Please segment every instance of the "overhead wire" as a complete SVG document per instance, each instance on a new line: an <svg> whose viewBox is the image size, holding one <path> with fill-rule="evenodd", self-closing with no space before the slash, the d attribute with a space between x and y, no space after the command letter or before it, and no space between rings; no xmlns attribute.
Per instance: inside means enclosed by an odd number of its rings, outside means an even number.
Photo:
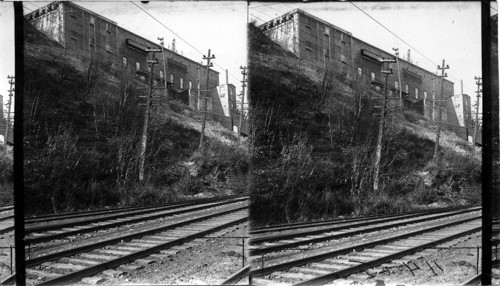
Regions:
<svg viewBox="0 0 500 286"><path fill-rule="evenodd" d="M129 2L141 10L158 23L180 39L200 54L204 56L205 56L204 53L199 50L186 40L183 38L178 34L168 27L155 17L144 9L135 3L131 1ZM214 62L214 64L223 70L227 70L225 68L218 64L219 63ZM239 78L238 78L231 73L228 72L228 74L238 81L241 79Z"/></svg>
<svg viewBox="0 0 500 286"><path fill-rule="evenodd" d="M359 7L355 5L352 1L347 1L350 3L356 8L363 13L382 27L398 39L407 45L415 51L426 59L431 63L435 65L435 66L439 66L438 64L433 61L407 42L403 39L393 32L388 28L378 21L373 17ZM449 76L456 80L458 80L458 79L452 76ZM467 89L469 89L469 91L473 90L468 86Z"/></svg>

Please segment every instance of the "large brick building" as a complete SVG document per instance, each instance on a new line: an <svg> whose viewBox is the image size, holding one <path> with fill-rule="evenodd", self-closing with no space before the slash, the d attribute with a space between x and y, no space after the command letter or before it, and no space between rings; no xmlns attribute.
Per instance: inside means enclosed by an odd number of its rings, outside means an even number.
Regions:
<svg viewBox="0 0 500 286"><path fill-rule="evenodd" d="M26 19L40 31L63 46L66 50L87 58L97 55L101 60L109 62L113 69L120 71L127 70L140 81L149 82L149 67L147 61L151 59L148 55L147 49L161 49L158 44L144 38L118 26L117 23L100 15L71 2L62 1L60 2L53 2L41 8L26 15ZM201 64L168 49L164 49L164 54L166 65L166 74L164 74L163 55L159 53L155 54L160 63L154 67L154 78L155 84L163 84L166 79L170 90L179 95L187 95L190 106L195 106L198 89L202 91L212 89L219 85L219 73L209 68L209 85L207 89L207 69Z"/></svg>
<svg viewBox="0 0 500 286"><path fill-rule="evenodd" d="M393 59L394 55L361 40L355 37L351 33L299 9L292 11L260 25L259 27L265 34L284 48L298 56L301 60L313 64L317 69L334 70L345 75L349 79L364 82L377 92L383 90L384 80L380 59ZM437 109L435 105L440 103L441 97L441 78L434 73L426 70L408 61L398 58L398 64L392 64L393 74L389 76L388 91L390 97L399 97L400 91L406 106L412 107L428 118L437 120ZM454 83L444 78L444 97L446 101L454 95ZM442 112L442 120L447 121L447 112ZM401 84L398 82L401 77Z"/></svg>

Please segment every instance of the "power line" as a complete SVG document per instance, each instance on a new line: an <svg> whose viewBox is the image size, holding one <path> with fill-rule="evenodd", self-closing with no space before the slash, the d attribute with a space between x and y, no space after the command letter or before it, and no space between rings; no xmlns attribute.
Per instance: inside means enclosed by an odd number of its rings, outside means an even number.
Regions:
<svg viewBox="0 0 500 286"><path fill-rule="evenodd" d="M129 2L131 3L135 6L141 10L153 19L158 23L168 30L184 42L196 51L201 55L203 56L204 55L203 52L202 52L195 47L186 40L184 39L179 35L156 18L144 9L135 3L133 2ZM225 70L225 68L216 63L213 63L217 66L223 70ZM239 78L235 77L235 76L228 72L229 76L230 75L235 79L239 81Z"/></svg>
<svg viewBox="0 0 500 286"><path fill-rule="evenodd" d="M366 12L354 4L353 2L349 1L349 3L350 3L355 7L374 21L381 26L386 30L393 35L398 39L407 45L411 48L430 62L436 66L438 66L438 64L437 64L426 56L420 52L415 48L396 34L386 27L381 23L371 16ZM453 79L458 81L458 79L452 76L449 77L453 78ZM470 87L468 87L466 88L471 90Z"/></svg>
<svg viewBox="0 0 500 286"><path fill-rule="evenodd" d="M259 6L251 7L249 8L254 9L266 6L269 7L272 5L276 5L281 4L283 3L274 3L270 4L263 4ZM260 2L253 2L256 3L262 3Z"/></svg>

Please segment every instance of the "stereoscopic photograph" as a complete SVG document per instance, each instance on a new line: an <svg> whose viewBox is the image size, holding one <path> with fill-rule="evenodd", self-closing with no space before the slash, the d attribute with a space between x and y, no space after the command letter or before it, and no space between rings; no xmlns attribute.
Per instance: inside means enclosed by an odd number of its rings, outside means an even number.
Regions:
<svg viewBox="0 0 500 286"><path fill-rule="evenodd" d="M0 58L0 285L487 285L499 285L500 197L498 83L498 6L496 2L369 2L143 1L43 1L1 2L0 7Z"/></svg>

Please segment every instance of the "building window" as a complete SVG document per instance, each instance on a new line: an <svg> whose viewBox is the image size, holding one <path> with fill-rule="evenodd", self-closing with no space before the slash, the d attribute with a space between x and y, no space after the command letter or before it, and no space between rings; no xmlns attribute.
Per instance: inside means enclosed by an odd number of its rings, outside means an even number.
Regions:
<svg viewBox="0 0 500 286"><path fill-rule="evenodd" d="M162 70L161 69L159 72L161 80L162 78L163 80L164 74Z"/></svg>
<svg viewBox="0 0 500 286"><path fill-rule="evenodd" d="M371 80L374 81L375 79L375 73L373 72L371 72Z"/></svg>
<svg viewBox="0 0 500 286"><path fill-rule="evenodd" d="M174 82L174 79L173 74L170 74L170 83L171 81L173 85Z"/></svg>
<svg viewBox="0 0 500 286"><path fill-rule="evenodd" d="M358 67L358 75L361 77L363 73L362 72L362 68L360 67Z"/></svg>
<svg viewBox="0 0 500 286"><path fill-rule="evenodd" d="M344 34L340 33L340 39L342 43L345 43L345 39Z"/></svg>
<svg viewBox="0 0 500 286"><path fill-rule="evenodd" d="M183 78L180 78L180 89L183 89L184 85L183 84Z"/></svg>
<svg viewBox="0 0 500 286"><path fill-rule="evenodd" d="M406 83L405 87L405 91L408 95L409 91L409 87Z"/></svg>
<svg viewBox="0 0 500 286"><path fill-rule="evenodd" d="M341 54L341 61L344 63L346 63L346 59L345 55Z"/></svg>
<svg viewBox="0 0 500 286"><path fill-rule="evenodd" d="M308 25L305 26L308 32L310 32L312 28Z"/></svg>
<svg viewBox="0 0 500 286"><path fill-rule="evenodd" d="M324 38L325 46L328 47L329 47L330 41L330 36L328 34L324 34Z"/></svg>
<svg viewBox="0 0 500 286"><path fill-rule="evenodd" d="M140 63L138 62L136 62L136 71L139 71L140 69Z"/></svg>
<svg viewBox="0 0 500 286"><path fill-rule="evenodd" d="M90 15L90 20L88 21L92 24L95 24L95 18L91 16Z"/></svg>
<svg viewBox="0 0 500 286"><path fill-rule="evenodd" d="M108 24L106 21L105 26L106 31L110 32L108 31L109 29L109 22Z"/></svg>
<svg viewBox="0 0 500 286"><path fill-rule="evenodd" d="M312 59L312 49L310 48L306 48L306 60L311 61Z"/></svg>
<svg viewBox="0 0 500 286"><path fill-rule="evenodd" d="M396 80L394 84L395 88L395 89L399 89L399 82L397 81Z"/></svg>
<svg viewBox="0 0 500 286"><path fill-rule="evenodd" d="M418 92L419 92L418 88L415 88L415 98L418 99Z"/></svg>
<svg viewBox="0 0 500 286"><path fill-rule="evenodd" d="M392 90L389 90L388 93L389 93L389 97L392 97L393 95L393 94Z"/></svg>
<svg viewBox="0 0 500 286"><path fill-rule="evenodd" d="M122 57L122 62L124 66L127 66L127 58L126 57Z"/></svg>
<svg viewBox="0 0 500 286"><path fill-rule="evenodd" d="M95 39L95 25L91 23L89 25L89 38Z"/></svg>

